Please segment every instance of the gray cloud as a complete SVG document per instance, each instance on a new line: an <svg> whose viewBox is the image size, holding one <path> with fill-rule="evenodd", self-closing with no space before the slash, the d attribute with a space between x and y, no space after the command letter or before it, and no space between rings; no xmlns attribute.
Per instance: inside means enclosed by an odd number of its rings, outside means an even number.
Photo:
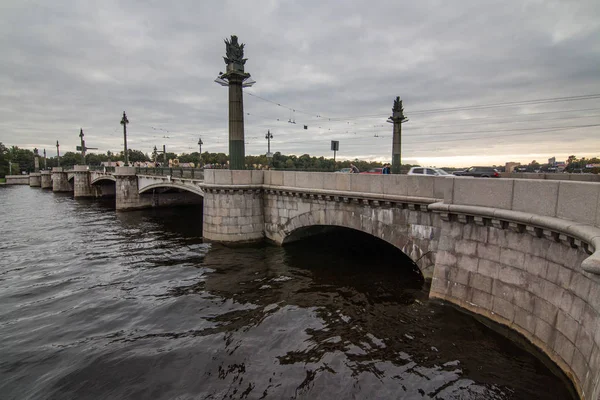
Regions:
<svg viewBox="0 0 600 400"><path fill-rule="evenodd" d="M403 4L390 1L329 3L318 1L288 2L275 0L250 2L217 1L191 2L106 1L95 4L6 1L0 7L0 48L4 57L0 65L0 139L4 144L52 149L58 139L66 152L78 144L79 127L83 128L89 146L115 151L122 149L121 113L126 110L129 117L129 147L148 152L164 143L173 152L194 152L199 135L204 139L203 150L227 152L227 91L212 81L225 68L223 39L234 33L246 44L247 69L258 83L245 94L247 154L265 153L267 128L274 132L273 150L288 153L330 156L329 139L340 140L340 157L390 160L392 126L386 123L395 96L401 95L409 122L403 125L403 159L413 162L466 165L478 159L491 163L535 157L600 154L600 143L595 138L598 127L573 127L600 124L600 99L433 113L419 113L424 110L600 93L600 4L596 1L457 2L429 1ZM250 94L270 99L281 107Z"/></svg>

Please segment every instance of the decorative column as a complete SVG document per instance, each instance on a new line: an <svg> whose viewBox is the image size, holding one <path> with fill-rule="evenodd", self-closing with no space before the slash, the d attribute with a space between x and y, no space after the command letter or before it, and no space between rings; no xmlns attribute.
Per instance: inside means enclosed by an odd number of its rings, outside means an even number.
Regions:
<svg viewBox="0 0 600 400"><path fill-rule="evenodd" d="M243 58L243 54L244 44L239 44L237 36L232 35L230 41L225 39L226 49L226 55L223 59L227 65L227 69L225 73L219 73L218 77L215 81L224 86L229 86L229 161L231 170L244 170L245 162L243 95L242 88L250 86L256 82L252 81L245 82L250 78L250 74L244 72L244 65L247 60Z"/></svg>
<svg viewBox="0 0 600 400"><path fill-rule="evenodd" d="M397 96L392 109L393 113L391 117L386 121L392 123L393 123L393 137L392 160L392 167L391 172L394 174L400 174L401 158L401 124L409 120L404 116L404 112L402 104L402 101L399 96Z"/></svg>

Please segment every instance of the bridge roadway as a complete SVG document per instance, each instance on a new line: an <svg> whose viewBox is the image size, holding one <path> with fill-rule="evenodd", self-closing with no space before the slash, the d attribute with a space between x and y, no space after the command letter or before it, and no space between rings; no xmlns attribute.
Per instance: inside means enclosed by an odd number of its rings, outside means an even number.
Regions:
<svg viewBox="0 0 600 400"><path fill-rule="evenodd" d="M494 179L388 175L373 175L271 171L206 170L203 177L188 178L137 173L134 168L122 167L111 173L89 170L77 165L73 171L52 171L53 188L64 190L69 182L75 196L116 195L116 208L122 210L186 203L203 203L203 234L206 239L227 242L240 242L266 239L281 245L332 227L343 227L361 231L380 238L401 250L415 261L426 278L431 279L430 296L442 299L507 326L518 332L546 353L568 375L582 399L600 399L600 250L600 200L600 183L531 179Z"/></svg>

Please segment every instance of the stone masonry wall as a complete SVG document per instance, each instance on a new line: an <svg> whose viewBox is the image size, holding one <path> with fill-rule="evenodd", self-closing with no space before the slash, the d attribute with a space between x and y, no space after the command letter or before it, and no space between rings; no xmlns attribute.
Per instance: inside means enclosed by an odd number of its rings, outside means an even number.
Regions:
<svg viewBox="0 0 600 400"><path fill-rule="evenodd" d="M51 172L49 171L42 171L41 174L41 188L44 189L52 189L52 185Z"/></svg>
<svg viewBox="0 0 600 400"><path fill-rule="evenodd" d="M218 190L205 189L203 227L203 236L209 240L233 242L246 242L264 239L263 199L260 190Z"/></svg>
<svg viewBox="0 0 600 400"><path fill-rule="evenodd" d="M477 225L470 218L460 222L443 220L430 296L441 298L506 325L519 332L553 359L573 381L583 399L598 399L600 394L600 280L598 276L584 272L580 267L582 260L590 256L582 250L548 238L491 226Z"/></svg>

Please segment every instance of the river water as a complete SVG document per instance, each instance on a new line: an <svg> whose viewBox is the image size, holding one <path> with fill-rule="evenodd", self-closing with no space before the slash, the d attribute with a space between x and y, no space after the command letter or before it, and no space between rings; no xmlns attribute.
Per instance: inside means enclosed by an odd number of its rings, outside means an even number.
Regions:
<svg viewBox="0 0 600 400"><path fill-rule="evenodd" d="M235 247L204 243L201 236L201 208L193 207L116 213L110 203L84 200L28 187L0 187L0 399L493 399L574 399L568 381L532 347L509 338L448 304L427 299L428 287L396 251L369 237L344 231L282 247L263 245Z"/></svg>

